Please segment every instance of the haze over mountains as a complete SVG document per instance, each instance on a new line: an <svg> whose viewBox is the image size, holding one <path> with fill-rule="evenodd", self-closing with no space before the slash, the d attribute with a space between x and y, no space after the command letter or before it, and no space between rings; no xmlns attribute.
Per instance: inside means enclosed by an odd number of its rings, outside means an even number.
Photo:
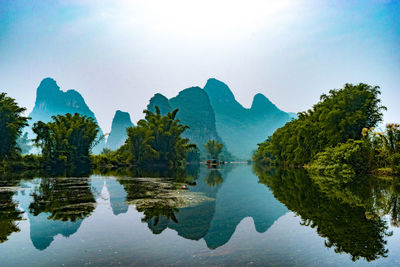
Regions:
<svg viewBox="0 0 400 267"><path fill-rule="evenodd" d="M111 131L110 134L107 139L106 147L112 150L116 150L117 149L124 144L127 137L126 129L129 127L133 127L134 125L131 120L129 113L118 110L117 110L114 116L112 123Z"/></svg>
<svg viewBox="0 0 400 267"><path fill-rule="evenodd" d="M214 111L210 103L207 93L199 87L193 87L182 90L176 97L169 100L164 96L160 94L156 94L150 101L149 105L147 106L148 110L155 112L155 106L159 106L161 114L165 114L173 110L178 108L177 118L180 119L181 123L190 127L184 134L184 137L188 138L197 145L202 153L204 150L204 145L207 141L213 139L222 141L221 140L217 132Z"/></svg>
<svg viewBox="0 0 400 267"><path fill-rule="evenodd" d="M224 83L215 79L209 79L204 88L210 98L210 102L215 112L217 130L223 140L226 144L230 152L237 157L244 159L248 158L252 151L257 148L257 144L263 141L269 136L278 128L282 127L285 123L291 120L291 116L287 113L279 109L267 98L261 94L255 94L252 105L250 109L244 108L235 98L229 87Z"/></svg>
<svg viewBox="0 0 400 267"><path fill-rule="evenodd" d="M37 89L35 105L32 111L28 116L31 117L29 130L33 124L38 121L49 122L52 116L70 113L76 113L93 118L97 123L97 120L93 112L88 107L80 93L72 89L65 92L61 90L54 79L50 78L44 78ZM100 153L105 144L105 140L101 140L97 146L93 148L93 153ZM99 136L104 135L100 128ZM33 133L28 131L32 137Z"/></svg>
<svg viewBox="0 0 400 267"><path fill-rule="evenodd" d="M193 143L197 144L202 153L204 153L204 144L211 139L215 139L224 143L227 149L237 159L250 159L251 152L257 148L257 144L263 141L277 129L293 118L294 114L285 112L276 107L268 98L261 94L255 94L251 108L244 108L235 98L231 90L225 83L212 78L208 80L204 88L193 87L182 90L177 96L169 99L161 94L155 94L150 100L147 108L155 113L155 106L159 107L163 115L177 108L179 109L177 117L182 123L190 127L185 133L185 137L189 138ZM75 90L62 91L53 78L44 78L37 89L35 105L30 115L32 119L30 124L40 120L48 123L52 115L71 113L77 113L96 119L95 115L90 109L81 95ZM117 110L113 120L111 132L106 143L103 139L92 151L99 154L103 148L107 147L114 150L120 147L126 140L126 128L134 126L128 113ZM104 133L100 130L99 135Z"/></svg>

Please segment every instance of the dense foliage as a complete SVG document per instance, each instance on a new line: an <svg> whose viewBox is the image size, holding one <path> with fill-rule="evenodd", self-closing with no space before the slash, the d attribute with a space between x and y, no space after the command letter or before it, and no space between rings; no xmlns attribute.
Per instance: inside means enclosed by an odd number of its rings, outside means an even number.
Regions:
<svg viewBox="0 0 400 267"><path fill-rule="evenodd" d="M205 145L207 155L212 159L217 159L218 161L219 157L220 153L221 153L223 148L223 144L216 140L209 140Z"/></svg>
<svg viewBox="0 0 400 267"><path fill-rule="evenodd" d="M260 145L253 157L253 159L259 162L277 162L281 164L292 165L303 165L309 163L317 153L324 151L328 147L333 147L350 139L359 140L362 138L362 129L373 127L382 120L382 111L386 109L382 104L378 96L380 93L378 85L374 87L366 84L361 83L357 85L346 84L343 89L331 90L328 95L322 95L319 103L313 106L313 109L306 112L299 113L299 118L287 123L285 126L279 129L266 141Z"/></svg>
<svg viewBox="0 0 400 267"><path fill-rule="evenodd" d="M69 114L54 116L52 117L53 121L46 123L40 121L34 124L33 131L37 136L34 141L37 146L41 148L43 157L44 165L53 168L75 168L79 167L90 166L90 160L89 155L90 151L96 143L95 140L99 130L97 124L93 119L76 113L73 115Z"/></svg>
<svg viewBox="0 0 400 267"><path fill-rule="evenodd" d="M25 117L22 115L26 109L19 107L13 98L6 96L6 93L0 93L0 161L1 161L8 157L9 158L14 156L18 154L20 150L17 144L17 139L22 133L23 128L29 124L27 122L29 118Z"/></svg>
<svg viewBox="0 0 400 267"><path fill-rule="evenodd" d="M396 174L400 173L400 124L387 124L385 132L378 132L364 128L362 132L363 138L360 140L349 139L346 143L340 144L334 147L329 147L322 152L318 153L310 165L310 169L312 172L329 176L353 176L359 174L364 174L374 172L386 172L383 174Z"/></svg>
<svg viewBox="0 0 400 267"><path fill-rule="evenodd" d="M160 166L175 167L183 164L189 151L197 147L189 143L189 139L181 137L188 127L181 124L176 117L178 109L168 113L164 116L160 114L160 110L157 106L155 113L145 109L145 118L139 121L136 127L131 127L127 129L128 138L122 147L109 155L109 158L118 165L125 164L133 166L155 165Z"/></svg>

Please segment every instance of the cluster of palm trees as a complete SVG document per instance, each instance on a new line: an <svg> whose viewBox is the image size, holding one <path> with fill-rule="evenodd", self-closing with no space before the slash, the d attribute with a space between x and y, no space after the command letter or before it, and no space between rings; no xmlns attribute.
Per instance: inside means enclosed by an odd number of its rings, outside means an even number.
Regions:
<svg viewBox="0 0 400 267"><path fill-rule="evenodd" d="M35 123L32 129L36 136L34 140L35 144L41 148L44 164L48 166L59 168L68 168L82 166L90 166L90 159L89 155L91 148L95 145L96 137L99 131L97 123L91 118L75 113L74 115L70 114L53 116L51 122L45 123L41 121Z"/></svg>
<svg viewBox="0 0 400 267"><path fill-rule="evenodd" d="M139 121L136 127L131 127L127 129L128 138L125 143L116 153L126 153L128 162L133 165L156 165L173 167L183 164L189 150L196 148L196 145L189 143L189 139L185 138L181 136L188 127L180 124L180 120L176 119L177 109L164 115L161 115L159 107L155 107L156 112L154 113L148 110L144 110L145 118Z"/></svg>

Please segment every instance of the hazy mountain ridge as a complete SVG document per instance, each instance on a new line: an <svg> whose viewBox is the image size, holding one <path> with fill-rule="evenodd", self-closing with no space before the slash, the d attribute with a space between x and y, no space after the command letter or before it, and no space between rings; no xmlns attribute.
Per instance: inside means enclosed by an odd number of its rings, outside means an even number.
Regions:
<svg viewBox="0 0 400 267"><path fill-rule="evenodd" d="M134 125L131 120L129 113L118 110L117 110L114 116L112 123L111 131L107 139L106 147L112 150L116 150L117 149L121 146L123 145L127 138L127 134L126 129L129 127L133 127Z"/></svg>
<svg viewBox="0 0 400 267"><path fill-rule="evenodd" d="M180 91L178 95L170 99L160 94L156 94L150 99L147 109L155 113L155 105L160 108L161 114L165 114L177 108L179 109L177 116L181 123L190 127L183 135L188 138L204 153L204 145L208 140L215 139L223 142L226 149L239 159L246 159L250 158L252 151L256 149L258 143L262 142L277 129L297 115L293 113L287 113L281 110L266 97L260 93L255 95L250 109L243 107L236 99L229 87L221 81L211 78L207 82L204 88L192 87ZM46 122L50 121L53 115L72 113L77 113L96 119L95 114L91 111L78 91L72 89L65 92L61 90L53 78L44 78L37 89L37 95L34 108L29 116L32 118L31 125L40 120ZM126 128L134 125L131 120L129 114L118 110L114 117L111 131L106 144L103 139L92 151L99 154L104 146L114 150L119 148L126 139ZM103 135L101 129L99 135ZM29 132L32 137L32 132Z"/></svg>
<svg viewBox="0 0 400 267"><path fill-rule="evenodd" d="M50 78L44 78L37 89L35 105L29 116L33 119L30 122L30 127L37 121L49 122L54 115L61 115L69 113L73 114L76 113L93 118L97 124L97 120L94 114L87 105L80 93L72 89L65 92L61 90L54 79ZM105 141L103 139L98 145L93 148L93 153L99 153L105 145ZM101 128L98 137L103 135ZM31 130L28 134L32 135Z"/></svg>
<svg viewBox="0 0 400 267"><path fill-rule="evenodd" d="M263 141L269 136L278 128L282 127L286 122L290 121L293 116L279 109L266 97L259 93L254 96L252 106L248 109L242 106L235 98L229 87L224 83L216 79L212 78L207 81L204 90L209 96L210 102L215 112L217 131L229 148L233 155L243 159L249 158L253 150L257 149L257 144Z"/></svg>
<svg viewBox="0 0 400 267"><path fill-rule="evenodd" d="M199 87L193 87L182 90L176 97L174 97L168 100L166 97L160 94L155 94L150 100L147 109L155 113L155 106L160 107L161 114L165 114L177 108L178 108L177 118L180 119L181 123L190 127L184 134L184 137L189 138L192 142L196 144L201 151L204 151L204 145L207 141L212 139L221 140L216 130L215 117L214 111L210 103L207 93Z"/></svg>

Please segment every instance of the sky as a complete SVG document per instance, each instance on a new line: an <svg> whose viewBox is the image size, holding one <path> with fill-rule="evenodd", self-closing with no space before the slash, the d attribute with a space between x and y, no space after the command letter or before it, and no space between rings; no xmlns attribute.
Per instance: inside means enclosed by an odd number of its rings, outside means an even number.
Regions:
<svg viewBox="0 0 400 267"><path fill-rule="evenodd" d="M95 114L104 133L110 131L112 119L117 109L129 112L134 123L141 118L150 98L157 92L170 98L176 96L180 90L193 86L204 87L208 78L216 78L226 83L243 106L250 107L254 95L261 92L282 110L290 112L305 111L318 101L321 94L335 88L342 88L345 83L364 83L381 86L383 104L388 108L384 118L385 122L400 122L400 0L279 0L201 0L43 0L0 0L0 91L16 99L19 104L27 108L27 115L32 110L38 85L44 77L53 77L62 90L75 89L81 93L88 105Z"/></svg>

